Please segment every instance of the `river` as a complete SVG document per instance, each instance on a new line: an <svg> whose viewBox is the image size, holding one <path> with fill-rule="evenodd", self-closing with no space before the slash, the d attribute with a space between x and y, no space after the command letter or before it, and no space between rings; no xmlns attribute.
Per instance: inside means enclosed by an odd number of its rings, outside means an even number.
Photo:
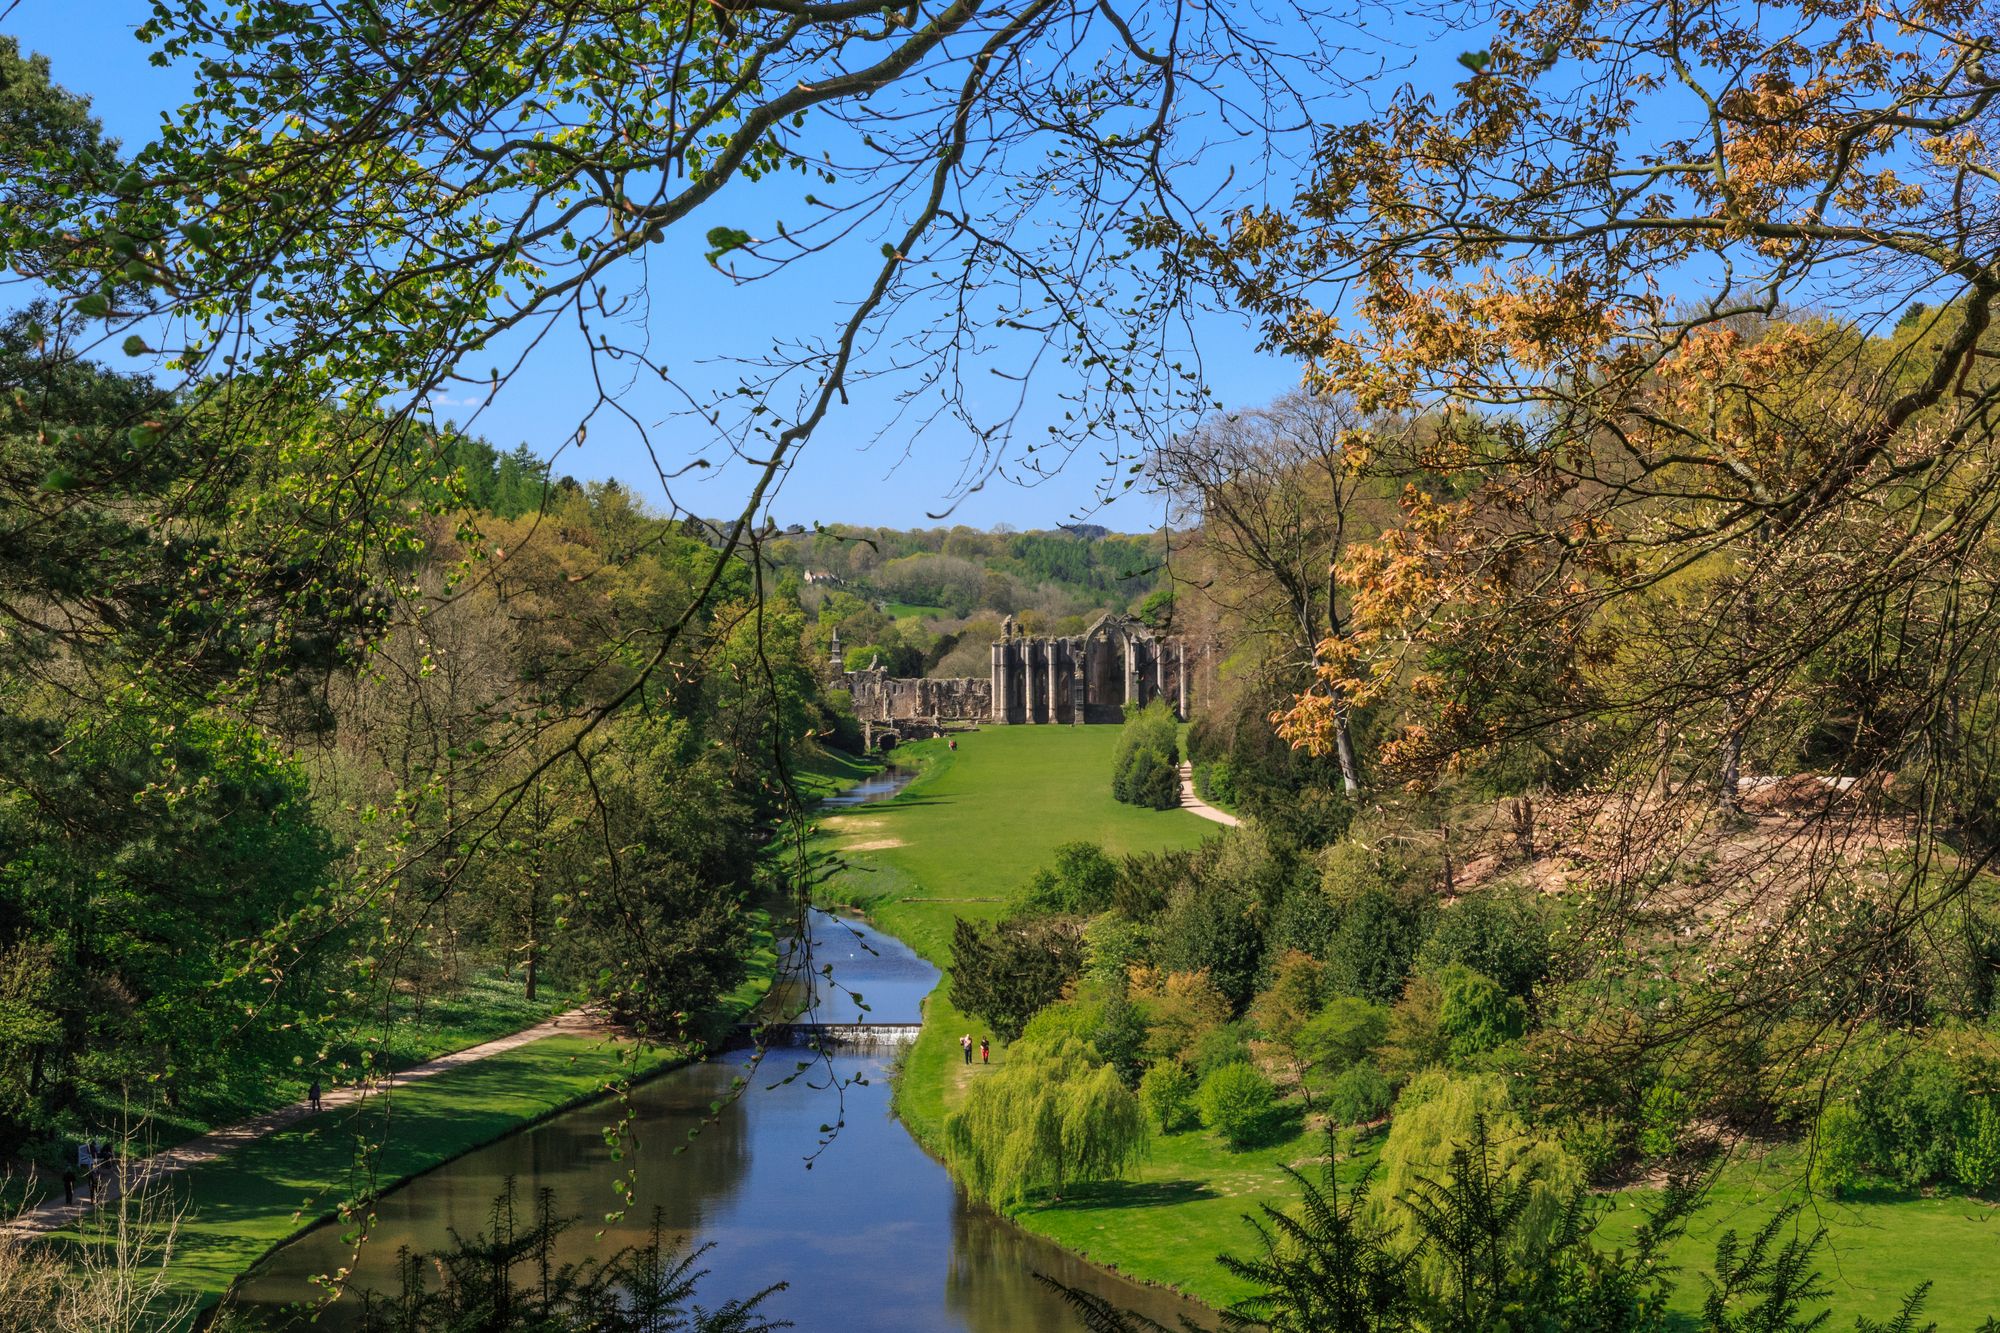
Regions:
<svg viewBox="0 0 2000 1333"><path fill-rule="evenodd" d="M550 1187L562 1212L589 1217L563 1236L563 1258L579 1258L642 1242L657 1208L668 1231L712 1243L699 1299L709 1306L780 1280L791 1284L762 1308L807 1330L1028 1333L1081 1327L1059 1297L1035 1280L1037 1272L1089 1290L1171 1326L1198 1308L1094 1268L965 1199L940 1165L921 1150L889 1110L888 1054L843 1048L787 1085L778 1082L811 1053L774 1048L752 1074L748 1051L730 1052L643 1083L632 1093L633 1137L620 1160L604 1138L617 1110L602 1105L574 1110L467 1155L382 1197L373 1233L357 1255L337 1224L322 1225L274 1253L239 1284L237 1306L264 1328L293 1327L285 1309L313 1296L313 1277L352 1266L351 1287L393 1290L399 1248L437 1249L486 1229L489 1205L511 1176L524 1197ZM814 913L813 965L831 964L838 985L861 993L865 1015L835 989L824 991L811 1020L913 1023L939 974L905 945L858 922ZM599 1219L618 1203L611 1184L629 1169L637 1174L624 1221L604 1227ZM323 1308L314 1327L335 1332L356 1326L353 1299ZM867 793L851 790L841 805L885 797L903 784L892 776ZM727 1100L732 1078L750 1073L744 1095ZM718 1099L724 1103L713 1124L699 1123ZM822 1125L841 1126L822 1148Z"/></svg>

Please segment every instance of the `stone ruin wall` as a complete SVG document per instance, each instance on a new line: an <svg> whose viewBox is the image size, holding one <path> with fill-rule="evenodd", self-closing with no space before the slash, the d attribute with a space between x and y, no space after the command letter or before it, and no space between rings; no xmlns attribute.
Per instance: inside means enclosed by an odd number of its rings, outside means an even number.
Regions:
<svg viewBox="0 0 2000 1333"><path fill-rule="evenodd" d="M988 679L960 678L891 678L885 669L846 672L843 683L853 698L856 718L867 723L926 722L985 722L992 714L992 682Z"/></svg>

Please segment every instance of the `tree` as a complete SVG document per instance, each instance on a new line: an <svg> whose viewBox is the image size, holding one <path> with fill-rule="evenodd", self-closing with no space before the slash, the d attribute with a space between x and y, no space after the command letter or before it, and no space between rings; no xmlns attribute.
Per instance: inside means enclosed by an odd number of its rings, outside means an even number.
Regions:
<svg viewBox="0 0 2000 1333"><path fill-rule="evenodd" d="M1330 986L1336 991L1380 1003L1392 1002L1402 989L1424 934L1421 909L1379 888L1369 888L1350 903L1344 911L1328 957Z"/></svg>
<svg viewBox="0 0 2000 1333"><path fill-rule="evenodd" d="M1435 972L1450 964L1460 964L1493 979L1510 994L1527 1001L1550 968L1549 924L1534 904L1489 893L1469 894L1437 912L1435 924L1418 953L1415 965L1421 970Z"/></svg>
<svg viewBox="0 0 2000 1333"><path fill-rule="evenodd" d="M1292 1066L1293 1075L1311 1105L1307 1075L1312 1063L1305 1057L1300 1037L1326 999L1325 967L1318 960L1293 949L1279 956L1271 985L1252 1002L1248 1016L1262 1036L1284 1053Z"/></svg>
<svg viewBox="0 0 2000 1333"><path fill-rule="evenodd" d="M1304 362L1309 387L1373 413L1426 414L1426 429L1384 444L1374 468L1409 483L1401 521L1344 562L1350 632L1285 718L1287 737L1323 753L1337 746L1335 698L1398 715L1375 760L1389 775L1434 788L1475 764L1531 764L1544 780L1620 792L1601 804L1632 845L1648 848L1600 888L1636 902L1646 878L1734 820L1750 774L1815 774L1823 847L1852 839L1888 808L1914 812L1894 932L1917 936L1963 911L1971 880L1998 851L1994 584L2000 525L1980 490L1995 464L1993 334L2000 266L1984 219L2000 209L1990 111L2000 99L1985 16L1906 3L1828 17L1817 4L1500 5L1450 93L1407 85L1364 119L1323 131L1313 176L1291 200L1194 233L1161 228L1260 313L1269 343ZM1679 920L1736 982L1697 1015L1676 1011L1668 1041L1732 1024L1771 1033L1794 994L1872 970L1874 943L1802 952L1795 932L1733 932L1722 918L1769 912L1797 919L1838 890L1843 860L1797 849L1754 870L1719 868L1706 886L1728 914L1689 904ZM1586 951L1602 958L1654 924L1613 912ZM1922 882L1947 843L1956 869L1928 892ZM1881 33L1908 33L1885 60Z"/></svg>
<svg viewBox="0 0 2000 1333"><path fill-rule="evenodd" d="M975 1195L1002 1207L1044 1190L1059 1200L1072 1185L1117 1177L1145 1151L1149 1131L1138 1099L1088 1044L1064 1036L1048 1043L1025 1042L1012 1045L1006 1062L972 1085L962 1106L946 1119L946 1148L958 1173Z"/></svg>
<svg viewBox="0 0 2000 1333"><path fill-rule="evenodd" d="M313 1011L319 1000L291 982L267 994L260 975L285 945L265 933L321 897L334 851L312 815L301 772L252 729L211 714L187 713L133 692L62 728L23 717L49 740L0 777L0 964L10 1020L0 1031L0 1067L23 1096L6 1107L0 1138L15 1145L51 1111L92 1093L121 1097L162 1079L169 1101L221 1079L232 1062L303 1044L291 1020ZM270 1005L260 1024L242 1024L243 1006Z"/></svg>
<svg viewBox="0 0 2000 1333"><path fill-rule="evenodd" d="M82 186L107 180L117 167L117 144L101 139L101 125L89 113L88 102L53 83L48 59L37 54L22 58L17 38L0 36L0 268L31 275L45 273L62 248L50 240L67 206L65 200Z"/></svg>
<svg viewBox="0 0 2000 1333"><path fill-rule="evenodd" d="M1117 800L1158 809L1172 809L1180 804L1178 720L1163 699L1129 715L1121 733L1114 761L1112 789Z"/></svg>
<svg viewBox="0 0 2000 1333"><path fill-rule="evenodd" d="M1450 1059L1460 1063L1521 1036L1526 1029L1526 1005L1516 996L1507 994L1494 980L1455 963L1436 976L1440 992L1438 1030L1447 1042Z"/></svg>
<svg viewBox="0 0 2000 1333"><path fill-rule="evenodd" d="M1311 1087L1315 1082L1323 1086L1350 1066L1367 1059L1384 1040L1388 1025L1388 1010L1355 997L1337 997L1299 1029L1291 1043L1292 1055L1300 1071L1301 1086Z"/></svg>
<svg viewBox="0 0 2000 1333"><path fill-rule="evenodd" d="M1289 680L1311 680L1316 665L1347 632L1336 574L1349 542L1371 538L1394 512L1378 481L1362 467L1373 449L1372 435L1388 423L1364 420L1350 399L1295 391L1262 409L1216 417L1165 442L1150 460L1154 480L1172 499L1209 570L1199 589L1226 609L1238 630L1273 638L1272 664ZM1336 691L1329 695L1333 746L1345 792L1352 798L1362 786L1347 698Z"/></svg>
<svg viewBox="0 0 2000 1333"><path fill-rule="evenodd" d="M1083 968L1083 944L1073 922L1047 918L1005 923L977 923L961 917L953 925L951 999L954 1006L989 1023L1007 1041L1017 1038L1032 1015L1058 999Z"/></svg>
<svg viewBox="0 0 2000 1333"><path fill-rule="evenodd" d="M1178 1060L1166 1059L1155 1064L1144 1072L1137 1089L1142 1106L1154 1128L1161 1133L1172 1133L1184 1127L1195 1118L1195 1083L1185 1067Z"/></svg>
<svg viewBox="0 0 2000 1333"><path fill-rule="evenodd" d="M1411 1243L1427 1232L1435 1202L1423 1202L1437 1190L1450 1191L1462 1170L1473 1169L1481 1179L1523 1190L1502 1221L1504 1261L1515 1270L1534 1272L1559 1240L1566 1213L1583 1183L1581 1171L1560 1146L1537 1134L1509 1105L1505 1083L1491 1075L1453 1076L1433 1071L1410 1082L1397 1101L1380 1159L1382 1173L1381 1218L1397 1236ZM1436 1280L1463 1281L1440 1267L1451 1262L1447 1253L1430 1253L1421 1261Z"/></svg>
<svg viewBox="0 0 2000 1333"><path fill-rule="evenodd" d="M1029 905L1046 912L1095 916L1111 907L1118 872L1117 867L1097 844L1073 840L1054 849L1054 866L1038 871L1031 882L1026 900Z"/></svg>

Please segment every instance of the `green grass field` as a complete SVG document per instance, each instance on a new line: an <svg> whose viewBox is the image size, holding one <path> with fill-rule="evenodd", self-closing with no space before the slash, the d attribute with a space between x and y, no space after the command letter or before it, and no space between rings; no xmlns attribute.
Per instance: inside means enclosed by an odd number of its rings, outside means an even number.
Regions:
<svg viewBox="0 0 2000 1333"><path fill-rule="evenodd" d="M883 613L896 620L911 619L928 619L945 617L950 614L948 608L932 605L890 601L880 604Z"/></svg>
<svg viewBox="0 0 2000 1333"><path fill-rule="evenodd" d="M1796 1202L1805 1205L1795 1221L1803 1235L1823 1227L1828 1234L1814 1260L1828 1288L1834 1327L1850 1327L1858 1315L1884 1323L1896 1314L1904 1297L1924 1280L1933 1283L1922 1316L1947 1331L1976 1329L1988 1316L2000 1317L2000 1207L1960 1195L1921 1196L1883 1191L1854 1202L1804 1199L1805 1153L1799 1145L1782 1145L1731 1163L1720 1176L1686 1236L1669 1253L1684 1276L1670 1308L1692 1323L1706 1290L1697 1274L1712 1269L1717 1239L1732 1229L1747 1240L1782 1206ZM1647 1191L1629 1191L1611 1197L1615 1210L1599 1235L1609 1243L1627 1238L1653 1196Z"/></svg>

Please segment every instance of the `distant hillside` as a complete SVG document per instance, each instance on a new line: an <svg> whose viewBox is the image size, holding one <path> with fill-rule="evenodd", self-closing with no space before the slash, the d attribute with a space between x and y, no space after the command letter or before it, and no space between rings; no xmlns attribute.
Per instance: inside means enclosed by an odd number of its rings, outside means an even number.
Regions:
<svg viewBox="0 0 2000 1333"><path fill-rule="evenodd" d="M1014 614L1029 632L1075 633L1103 610L1127 610L1157 620L1168 598L1164 536L1113 534L1091 525L1052 531L983 531L965 527L906 530L845 525L784 534L764 545L783 593L796 598L815 618L814 634L824 648L837 626L850 666L863 666L876 657L897 674L981 675L991 668L987 648L1005 614Z"/></svg>

